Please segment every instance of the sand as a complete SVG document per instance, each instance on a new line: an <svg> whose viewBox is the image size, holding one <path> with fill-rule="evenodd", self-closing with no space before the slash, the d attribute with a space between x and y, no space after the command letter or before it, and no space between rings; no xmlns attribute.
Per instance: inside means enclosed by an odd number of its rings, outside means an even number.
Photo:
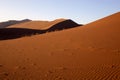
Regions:
<svg viewBox="0 0 120 80"><path fill-rule="evenodd" d="M32 20L26 19L22 20L11 20L3 22L0 22L0 29L3 28L7 28L9 26L17 24L23 23L31 21Z"/></svg>
<svg viewBox="0 0 120 80"><path fill-rule="evenodd" d="M120 30L120 21L119 23L120 17L120 12L115 14L114 14L86 25L82 27L73 28L65 30L48 33L33 36L29 37L24 37L16 39L10 40L4 40L0 41L0 79L3 80L120 80Z"/></svg>

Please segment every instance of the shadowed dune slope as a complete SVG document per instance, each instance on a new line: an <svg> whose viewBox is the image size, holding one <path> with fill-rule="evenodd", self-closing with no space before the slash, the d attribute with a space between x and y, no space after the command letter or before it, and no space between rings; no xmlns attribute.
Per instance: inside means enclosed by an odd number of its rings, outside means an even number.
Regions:
<svg viewBox="0 0 120 80"><path fill-rule="evenodd" d="M38 34L42 34L46 32L46 30L39 30L33 29L19 28L2 28L4 29L0 29L0 40L3 40L14 39L22 37L35 35Z"/></svg>
<svg viewBox="0 0 120 80"><path fill-rule="evenodd" d="M65 20L61 22L60 22L56 24L55 24L49 28L47 29L42 30L38 29L39 30L35 29L23 28L6 28L0 29L0 40L3 40L14 39L26 36L30 36L38 34L42 34L48 32L52 32L57 30L61 30L71 28L82 26L83 25L79 25L71 20ZM59 21L55 21L53 22L57 22ZM43 23L42 21L41 25ZM22 24L27 24L25 23L24 23ZM32 24L33 26L33 21ZM39 27L38 25L37 27Z"/></svg>
<svg viewBox="0 0 120 80"><path fill-rule="evenodd" d="M20 80L24 79L26 80L30 79L35 80L120 80L120 30L120 22L119 24L120 17L120 13L117 13L99 20L92 23L88 24L83 27L72 28L70 29L56 32L48 33L42 35L38 35L30 37L24 37L19 39L3 41L0 41L0 78L4 80L5 79L13 80L15 79Z"/></svg>
<svg viewBox="0 0 120 80"><path fill-rule="evenodd" d="M31 21L32 20L26 19L19 21L14 20L10 20L5 22L1 22L0 24L0 28L5 28L12 25L23 23Z"/></svg>

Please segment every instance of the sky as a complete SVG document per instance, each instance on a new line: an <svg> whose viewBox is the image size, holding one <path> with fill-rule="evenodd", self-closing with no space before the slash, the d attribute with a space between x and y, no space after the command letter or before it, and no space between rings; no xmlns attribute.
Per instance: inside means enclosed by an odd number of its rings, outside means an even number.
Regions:
<svg viewBox="0 0 120 80"><path fill-rule="evenodd" d="M24 19L41 20L52 20L60 18L71 19L77 22L78 23L86 24L94 21L104 17L115 13L120 11L120 0L0 0L0 23L1 21L12 20L20 20Z"/></svg>

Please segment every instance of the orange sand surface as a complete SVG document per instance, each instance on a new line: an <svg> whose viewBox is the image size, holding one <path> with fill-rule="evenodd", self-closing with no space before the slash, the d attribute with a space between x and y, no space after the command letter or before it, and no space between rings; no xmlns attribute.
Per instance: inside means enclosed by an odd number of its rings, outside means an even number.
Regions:
<svg viewBox="0 0 120 80"><path fill-rule="evenodd" d="M16 39L10 40L4 40L0 41L0 80L120 80L120 12L115 14L114 14L86 25L82 27L73 28L65 30L52 32L39 35L37 35L29 37L24 37Z"/></svg>

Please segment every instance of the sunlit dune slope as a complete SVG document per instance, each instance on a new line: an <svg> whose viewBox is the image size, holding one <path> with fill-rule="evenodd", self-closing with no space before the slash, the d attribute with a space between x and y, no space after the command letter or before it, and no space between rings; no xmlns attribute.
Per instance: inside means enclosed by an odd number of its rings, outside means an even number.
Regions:
<svg viewBox="0 0 120 80"><path fill-rule="evenodd" d="M2 79L17 80L15 79L20 80L25 79L25 80L29 79L36 80L120 80L120 30L120 21L119 23L120 17L120 13L117 13L99 20L92 23L88 24L83 27L79 27L66 30L38 35L30 37L24 37L19 39L3 41L0 41L0 78Z"/></svg>
<svg viewBox="0 0 120 80"><path fill-rule="evenodd" d="M11 20L3 22L0 22L0 28L5 28L12 25L23 23L31 21L32 20L26 19L22 20L19 20L21 21L15 20Z"/></svg>
<svg viewBox="0 0 120 80"><path fill-rule="evenodd" d="M36 29L46 29L60 22L67 20L68 19L57 19L53 21L32 21L24 23L13 25L8 27L11 28L23 28Z"/></svg>

